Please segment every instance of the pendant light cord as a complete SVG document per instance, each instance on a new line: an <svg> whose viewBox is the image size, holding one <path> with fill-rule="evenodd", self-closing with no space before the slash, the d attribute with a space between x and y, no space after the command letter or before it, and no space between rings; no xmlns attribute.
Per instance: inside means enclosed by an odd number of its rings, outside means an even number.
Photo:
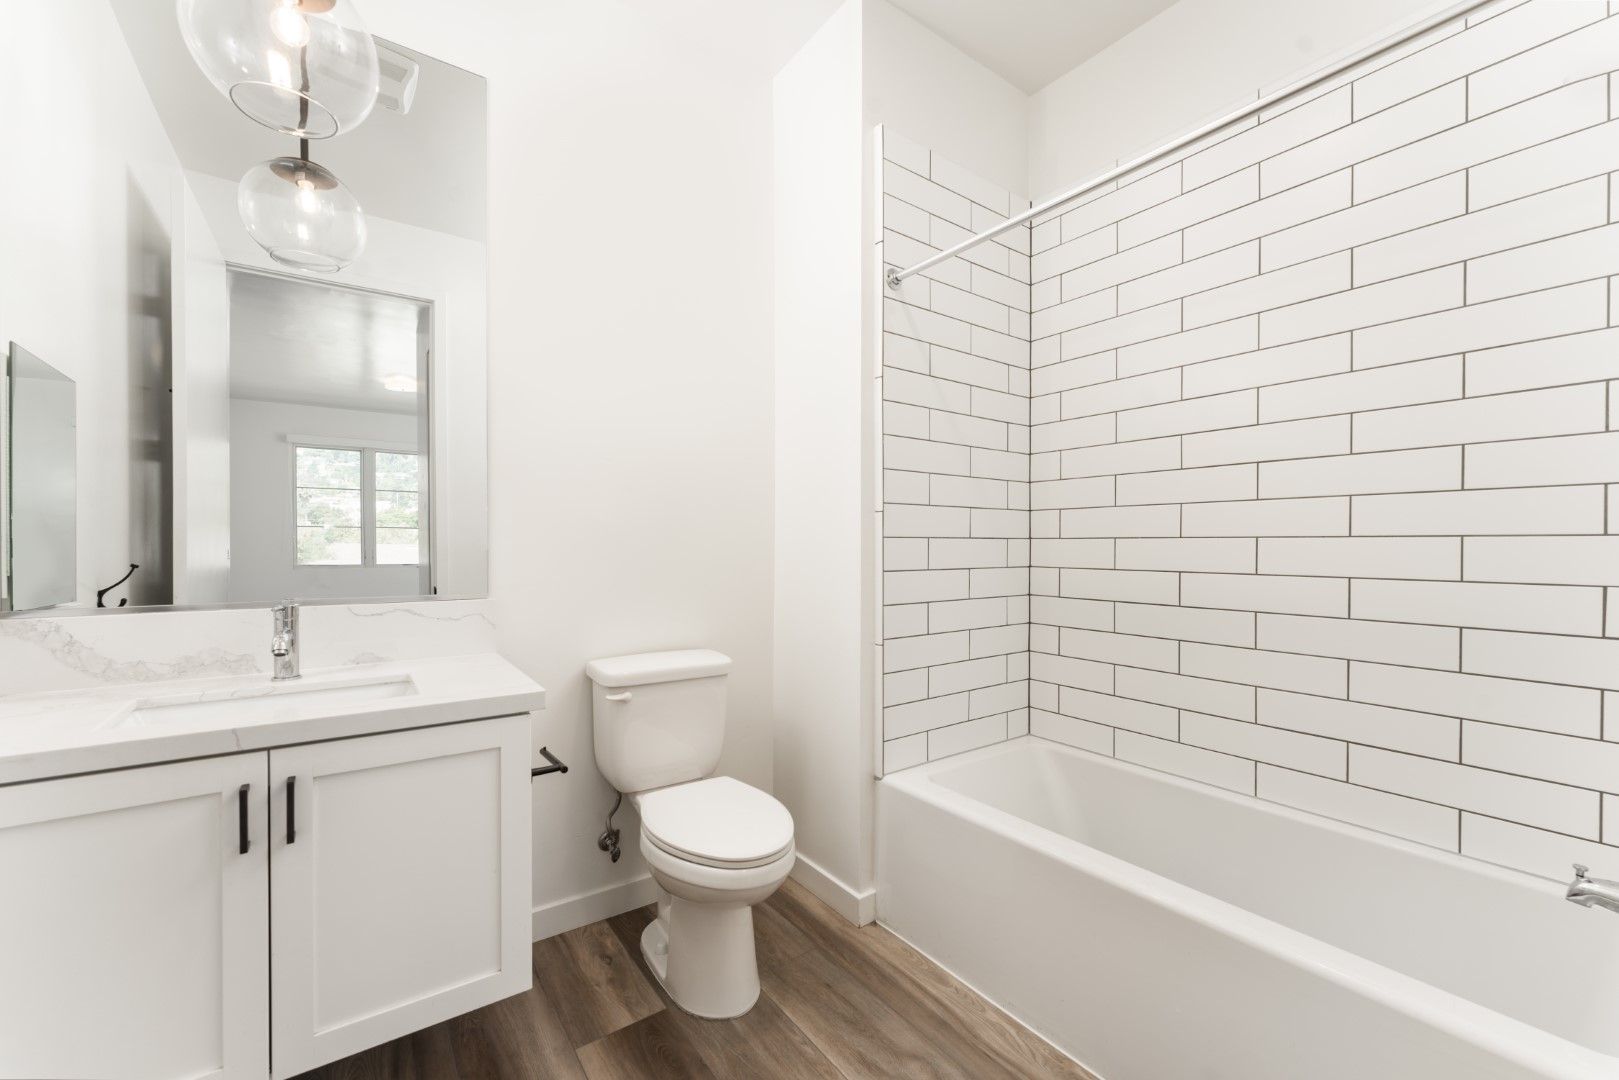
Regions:
<svg viewBox="0 0 1619 1080"><path fill-rule="evenodd" d="M309 74L308 45L299 46L300 85L299 108L299 130L307 134L309 122L309 95L311 91L311 84ZM308 160L308 140L305 138L301 140L301 153L304 159Z"/></svg>
<svg viewBox="0 0 1619 1080"><path fill-rule="evenodd" d="M304 133L299 140L299 158L306 163L310 162L309 140L307 136L309 121L309 96L311 89L308 59L308 44L299 47L300 83L299 110L299 130Z"/></svg>

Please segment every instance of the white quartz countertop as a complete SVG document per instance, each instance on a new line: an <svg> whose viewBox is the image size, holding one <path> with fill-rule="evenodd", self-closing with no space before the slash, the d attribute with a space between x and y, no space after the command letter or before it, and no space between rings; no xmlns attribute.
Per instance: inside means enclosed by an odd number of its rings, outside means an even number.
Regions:
<svg viewBox="0 0 1619 1080"><path fill-rule="evenodd" d="M92 689L0 697L0 784L247 751L533 711L544 707L545 690L497 654L477 654L306 670L300 679L277 683L261 674L125 684Z"/></svg>

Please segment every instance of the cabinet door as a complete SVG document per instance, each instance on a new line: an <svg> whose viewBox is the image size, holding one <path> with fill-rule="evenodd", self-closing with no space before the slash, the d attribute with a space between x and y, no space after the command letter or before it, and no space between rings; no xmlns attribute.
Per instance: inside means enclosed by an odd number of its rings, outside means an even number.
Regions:
<svg viewBox="0 0 1619 1080"><path fill-rule="evenodd" d="M266 754L254 753L0 788L0 1078L262 1078L268 1074L268 858L266 850ZM244 809L248 851L241 851Z"/></svg>
<svg viewBox="0 0 1619 1080"><path fill-rule="evenodd" d="M272 1022L274 1076L287 1077L527 989L530 984L529 723L522 715L271 751Z"/></svg>

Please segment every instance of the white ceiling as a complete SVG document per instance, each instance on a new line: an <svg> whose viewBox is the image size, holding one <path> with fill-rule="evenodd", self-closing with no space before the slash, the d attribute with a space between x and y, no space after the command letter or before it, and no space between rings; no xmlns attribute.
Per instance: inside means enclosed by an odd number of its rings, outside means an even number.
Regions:
<svg viewBox="0 0 1619 1080"><path fill-rule="evenodd" d="M891 0L898 7L1026 93L1035 92L1173 4L1176 0ZM660 32L686 38L692 44L714 50L769 77L780 69L841 4L842 0L693 0L671 5L667 0L615 0L638 18L658 26Z"/></svg>
<svg viewBox="0 0 1619 1080"><path fill-rule="evenodd" d="M662 0L615 0L615 4L642 24L655 27L658 34L680 38L691 47L714 53L758 76L768 79L783 67L841 5L844 0L683 0L677 4Z"/></svg>
<svg viewBox="0 0 1619 1080"><path fill-rule="evenodd" d="M483 78L390 43L390 47L419 61L421 69L413 110L406 116L379 106L353 132L312 143L310 156L336 173L371 215L482 241L486 230L486 83ZM183 167L236 182L256 162L297 152L296 140L271 132L245 117L211 84L191 58L180 35L173 0L110 0L128 46Z"/></svg>
<svg viewBox="0 0 1619 1080"><path fill-rule="evenodd" d="M419 369L418 318L425 305L417 301L321 283L234 270L230 272L231 397L386 412L416 413L420 394L387 390L382 382L389 377L416 377Z"/></svg>
<svg viewBox="0 0 1619 1080"><path fill-rule="evenodd" d="M891 0L895 5L1026 93L1032 94L1172 5L1176 0Z"/></svg>

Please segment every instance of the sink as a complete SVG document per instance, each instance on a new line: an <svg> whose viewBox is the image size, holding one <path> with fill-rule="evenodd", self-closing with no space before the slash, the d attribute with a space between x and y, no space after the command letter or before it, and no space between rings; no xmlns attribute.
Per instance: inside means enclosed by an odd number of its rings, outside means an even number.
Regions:
<svg viewBox="0 0 1619 1080"><path fill-rule="evenodd" d="M409 674L395 674L390 676L270 683L259 681L250 685L219 689L177 696L141 699L103 725L107 728L156 728L216 723L233 725L289 718L334 705L350 705L410 696L419 692Z"/></svg>

